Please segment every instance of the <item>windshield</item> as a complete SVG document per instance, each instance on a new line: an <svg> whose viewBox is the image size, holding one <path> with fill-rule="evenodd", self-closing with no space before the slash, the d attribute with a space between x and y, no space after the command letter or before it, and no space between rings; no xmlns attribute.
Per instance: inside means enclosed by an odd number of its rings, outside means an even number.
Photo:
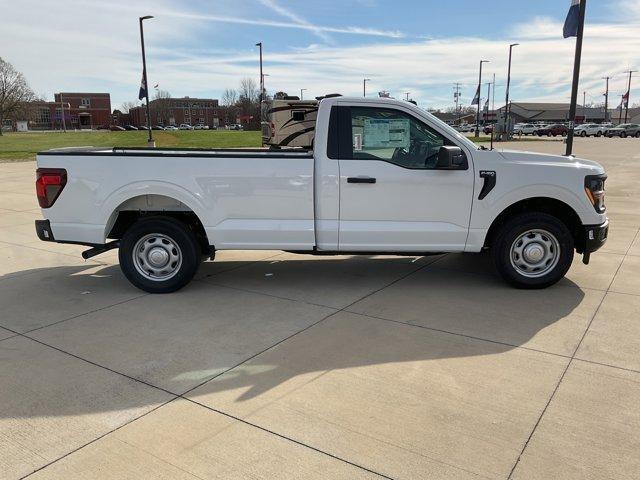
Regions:
<svg viewBox="0 0 640 480"><path fill-rule="evenodd" d="M438 118L426 110L419 107L422 113L427 115L431 121L441 127L452 137L464 144L471 149L478 150L482 148L477 145L459 132L454 128Z"/></svg>

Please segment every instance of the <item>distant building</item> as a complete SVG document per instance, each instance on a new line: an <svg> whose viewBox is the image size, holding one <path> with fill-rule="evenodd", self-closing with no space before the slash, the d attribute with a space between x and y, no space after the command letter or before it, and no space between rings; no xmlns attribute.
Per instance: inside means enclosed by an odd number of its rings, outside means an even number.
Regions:
<svg viewBox="0 0 640 480"><path fill-rule="evenodd" d="M438 118L443 121L450 125L464 124L468 124L475 123L476 118L476 114L474 112L468 113L462 113L458 114L454 112L449 112L433 111L429 113L431 113Z"/></svg>
<svg viewBox="0 0 640 480"><path fill-rule="evenodd" d="M62 92L54 95L55 101L35 101L25 104L19 115L13 121L13 130L17 128L18 122L26 122L28 130L60 130L66 127L70 130L79 129L94 129L101 126L105 127L111 124L111 114L110 93L76 93Z"/></svg>
<svg viewBox="0 0 640 480"><path fill-rule="evenodd" d="M166 126L173 125L188 124L194 126L200 124L206 125L212 127L217 127L219 123L219 104L217 99L211 99L185 97L181 98L164 98L151 100L149 104L152 125L162 125ZM138 127L143 127L147 125L146 116L146 106L142 105L130 109L129 113L131 124Z"/></svg>
<svg viewBox="0 0 640 480"><path fill-rule="evenodd" d="M538 122L553 123L570 122L569 113L569 103L552 103L534 102L530 103L520 102L512 102L510 109L510 117L514 123L533 123ZM604 108L598 107L584 107L577 104L575 121L582 122L604 122L605 118ZM504 116L505 108L503 105L498 111L498 116Z"/></svg>

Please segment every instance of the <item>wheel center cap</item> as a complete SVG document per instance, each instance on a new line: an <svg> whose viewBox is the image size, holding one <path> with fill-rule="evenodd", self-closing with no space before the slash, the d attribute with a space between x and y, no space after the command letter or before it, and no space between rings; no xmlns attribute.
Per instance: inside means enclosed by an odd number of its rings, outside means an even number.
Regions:
<svg viewBox="0 0 640 480"><path fill-rule="evenodd" d="M532 263L538 263L544 258L545 252L544 248L540 244L536 243L533 243L526 246L523 252L523 257L524 255L526 261Z"/></svg>
<svg viewBox="0 0 640 480"><path fill-rule="evenodd" d="M155 247L151 249L147 255L148 262L154 267L161 267L167 264L169 260L169 256L168 252L164 249L160 247Z"/></svg>

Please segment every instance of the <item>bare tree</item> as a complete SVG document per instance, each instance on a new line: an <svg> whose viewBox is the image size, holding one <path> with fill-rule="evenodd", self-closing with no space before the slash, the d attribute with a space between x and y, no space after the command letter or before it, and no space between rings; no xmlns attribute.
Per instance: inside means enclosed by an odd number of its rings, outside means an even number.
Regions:
<svg viewBox="0 0 640 480"><path fill-rule="evenodd" d="M240 102L247 101L251 103L256 103L259 99L259 88L256 83L255 80L249 77L246 77L241 80L239 90L239 98Z"/></svg>
<svg viewBox="0 0 640 480"><path fill-rule="evenodd" d="M35 95L29 86L23 74L15 70L11 64L5 61L0 56L0 135L2 135L2 129L5 119L13 118L25 111L28 107L28 102L35 100Z"/></svg>
<svg viewBox="0 0 640 480"><path fill-rule="evenodd" d="M223 106L228 107L235 106L238 100L238 93L235 89L231 89L227 88L223 93L221 103Z"/></svg>
<svg viewBox="0 0 640 480"><path fill-rule="evenodd" d="M162 123L164 125L170 125L171 109L171 95L169 91L158 89L155 94L152 105L152 111L151 116L156 119L158 123Z"/></svg>
<svg viewBox="0 0 640 480"><path fill-rule="evenodd" d="M130 101L125 101L127 102L123 102L121 106L121 112L126 114L130 112L131 109L136 107L138 105L136 102Z"/></svg>
<svg viewBox="0 0 640 480"><path fill-rule="evenodd" d="M256 83L252 78L247 77L241 80L239 90L238 108L241 116L245 118L249 129L260 129L260 109L259 88Z"/></svg>

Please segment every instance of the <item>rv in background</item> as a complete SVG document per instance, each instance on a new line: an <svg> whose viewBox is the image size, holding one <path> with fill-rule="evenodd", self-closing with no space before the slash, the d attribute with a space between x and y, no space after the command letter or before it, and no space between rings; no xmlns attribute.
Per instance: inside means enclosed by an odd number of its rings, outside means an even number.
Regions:
<svg viewBox="0 0 640 480"><path fill-rule="evenodd" d="M319 100L325 98L339 96L339 94L333 94L311 100L302 100L298 97L280 93L275 95L271 107L267 112L268 121L262 123L262 140L263 146L268 146L272 148L291 147L297 147L311 149L313 144Z"/></svg>

